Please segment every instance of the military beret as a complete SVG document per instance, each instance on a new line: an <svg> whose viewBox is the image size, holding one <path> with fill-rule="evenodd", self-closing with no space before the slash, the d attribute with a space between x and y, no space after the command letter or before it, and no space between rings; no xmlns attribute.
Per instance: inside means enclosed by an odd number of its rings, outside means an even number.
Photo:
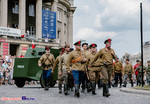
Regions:
<svg viewBox="0 0 150 104"><path fill-rule="evenodd" d="M84 43L83 42L82 47L85 45L89 46L88 45L88 43Z"/></svg>
<svg viewBox="0 0 150 104"><path fill-rule="evenodd" d="M147 63L150 63L150 61L147 61Z"/></svg>
<svg viewBox="0 0 150 104"><path fill-rule="evenodd" d="M90 45L90 49L92 46L93 48L97 47L97 44L94 43Z"/></svg>
<svg viewBox="0 0 150 104"><path fill-rule="evenodd" d="M64 48L68 48L66 47L70 48L70 45L68 44L66 44Z"/></svg>
<svg viewBox="0 0 150 104"><path fill-rule="evenodd" d="M104 41L104 44L107 44L109 42L110 44L112 40L110 39L108 39Z"/></svg>
<svg viewBox="0 0 150 104"><path fill-rule="evenodd" d="M136 62L141 62L138 60L136 60Z"/></svg>
<svg viewBox="0 0 150 104"><path fill-rule="evenodd" d="M60 48L60 51L64 52L65 50L65 48Z"/></svg>
<svg viewBox="0 0 150 104"><path fill-rule="evenodd" d="M126 61L130 61L127 57Z"/></svg>
<svg viewBox="0 0 150 104"><path fill-rule="evenodd" d="M81 41L78 41L73 44L75 45L81 45Z"/></svg>
<svg viewBox="0 0 150 104"><path fill-rule="evenodd" d="M52 48L49 46L45 46L45 50L50 50Z"/></svg>

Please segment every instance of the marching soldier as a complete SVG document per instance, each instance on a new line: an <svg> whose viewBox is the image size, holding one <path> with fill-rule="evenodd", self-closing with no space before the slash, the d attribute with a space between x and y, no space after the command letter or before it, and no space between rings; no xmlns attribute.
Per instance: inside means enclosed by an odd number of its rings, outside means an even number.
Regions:
<svg viewBox="0 0 150 104"><path fill-rule="evenodd" d="M43 73L43 78L45 82L45 89L43 90L49 90L49 82L50 78L53 65L55 61L55 59L53 55L53 54L50 53L50 49L52 48L47 46L45 47L46 53L42 55L38 62L39 67L42 67Z"/></svg>
<svg viewBox="0 0 150 104"><path fill-rule="evenodd" d="M115 60L113 71L113 77L115 74L115 82L114 86L117 87L118 83L118 76L120 80L120 89L122 85L122 78L123 66L121 62L120 63L118 56Z"/></svg>
<svg viewBox="0 0 150 104"><path fill-rule="evenodd" d="M69 54L70 49L70 45L68 44L66 44L65 47L65 52L61 57L59 63L59 73L60 71L59 75L63 75L62 76L64 83L64 94L67 95L68 95L68 72L66 66L67 59Z"/></svg>
<svg viewBox="0 0 150 104"><path fill-rule="evenodd" d="M146 71L147 76L147 80L148 80L150 86L150 61L147 61L148 65Z"/></svg>
<svg viewBox="0 0 150 104"><path fill-rule="evenodd" d="M128 77L131 82L131 87L133 87L133 80L134 70L132 66L133 65L129 63L129 59L126 59L126 63L124 67L124 73L125 79L123 87L126 87L127 83L127 79Z"/></svg>
<svg viewBox="0 0 150 104"><path fill-rule="evenodd" d="M139 82L139 87L142 83L142 63L140 61L140 65L134 70L138 71L137 80L138 84ZM146 72L146 68L144 66L143 71L143 77L145 72ZM143 82L144 82L144 81L143 80Z"/></svg>
<svg viewBox="0 0 150 104"><path fill-rule="evenodd" d="M52 73L54 73L54 71L57 65L58 65L58 67L59 69L59 61L61 57L64 53L65 48L64 50L64 48L60 48L60 55L58 56L57 57L53 67ZM59 74L60 73L58 69L58 84L59 88L59 93L62 93L62 75L59 75Z"/></svg>
<svg viewBox="0 0 150 104"><path fill-rule="evenodd" d="M108 86L108 82L110 82L111 74L112 76L113 63L113 59L114 59L116 58L114 50L111 48L111 39L106 39L104 43L106 46L105 48L101 49L100 50L91 63L90 68L94 62L99 58L101 58L102 61L99 63L101 66L101 70L103 82L103 96L108 97L110 96Z"/></svg>
<svg viewBox="0 0 150 104"><path fill-rule="evenodd" d="M74 83L74 79L72 73L72 69L69 75L68 73L68 90L72 89L70 90L73 91ZM71 52L75 49L72 48L70 48L70 52Z"/></svg>
<svg viewBox="0 0 150 104"><path fill-rule="evenodd" d="M82 92L81 90L82 94L85 90L85 86L87 85L87 76L85 72L82 80ZM88 46L88 43L83 43L82 46L84 53L85 51L86 58L88 54L89 54L91 53L87 50ZM87 67L85 67L85 70L87 70Z"/></svg>
<svg viewBox="0 0 150 104"><path fill-rule="evenodd" d="M79 88L79 84L80 86L84 73L85 67L86 57L84 52L82 51L81 50L81 41L79 41L74 44L76 49L69 54L67 61L67 67L68 73L70 73L70 64L72 64L72 68L71 69L72 69L72 73L74 78L75 86L75 96L80 97Z"/></svg>
<svg viewBox="0 0 150 104"><path fill-rule="evenodd" d="M99 78L100 68L98 64L98 66L96 65L97 61L91 66L93 67L88 67L89 72L88 70L89 75L88 73L89 77L88 75L90 81L92 85L92 94L95 95L96 95L95 91L96 87L96 82L97 82ZM90 45L91 51L91 53L87 55L87 65L90 65L97 53L96 47L98 46L96 44L92 44Z"/></svg>

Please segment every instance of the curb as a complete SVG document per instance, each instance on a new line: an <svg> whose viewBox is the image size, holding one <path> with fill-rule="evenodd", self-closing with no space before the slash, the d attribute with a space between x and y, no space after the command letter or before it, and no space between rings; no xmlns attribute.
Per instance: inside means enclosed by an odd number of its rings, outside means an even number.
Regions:
<svg viewBox="0 0 150 104"><path fill-rule="evenodd" d="M134 94L146 95L150 96L150 91L142 90L137 89L139 90L131 88L121 88L120 91L123 92Z"/></svg>

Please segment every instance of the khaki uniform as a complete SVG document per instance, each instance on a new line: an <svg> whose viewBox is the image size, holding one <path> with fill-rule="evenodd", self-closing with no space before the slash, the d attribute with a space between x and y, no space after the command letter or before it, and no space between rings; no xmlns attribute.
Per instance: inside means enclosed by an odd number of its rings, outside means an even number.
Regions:
<svg viewBox="0 0 150 104"><path fill-rule="evenodd" d="M96 66L97 62L98 61L94 62L94 63L93 67L88 67L89 73L88 71L89 75L89 78L91 82L99 81L98 80L99 78L99 74L101 69L97 64ZM97 53L93 54L94 53L91 53L87 55L87 66L89 66L93 60Z"/></svg>
<svg viewBox="0 0 150 104"><path fill-rule="evenodd" d="M58 69L59 67L59 62L62 55L61 55L57 56L57 57L53 67L53 72L58 64ZM60 71L59 73L59 68L58 70L58 84L62 84L62 75L59 75Z"/></svg>
<svg viewBox="0 0 150 104"><path fill-rule="evenodd" d="M50 53L49 55L45 54L42 55L38 62L38 64L43 64L43 61L46 66L44 67L46 68L42 67L43 70L48 70L53 68L53 64L55 63L55 59L53 55L53 54Z"/></svg>
<svg viewBox="0 0 150 104"><path fill-rule="evenodd" d="M128 77L131 82L131 87L133 87L133 82L132 75L134 74L134 70L131 64L129 63L130 64L125 64L124 69L125 78L124 85L126 88L127 81Z"/></svg>
<svg viewBox="0 0 150 104"><path fill-rule="evenodd" d="M122 63L119 61L120 62L115 62L113 66L113 72L115 76L115 84L114 84L116 88L118 84L118 76L120 80L120 88L122 85L122 79L123 67Z"/></svg>
<svg viewBox="0 0 150 104"><path fill-rule="evenodd" d="M134 74L134 70L132 66L132 64L128 63L130 64L125 64L124 69L124 74Z"/></svg>
<svg viewBox="0 0 150 104"><path fill-rule="evenodd" d="M137 80L140 86L142 83L142 66L140 65L134 70L138 71ZM143 67L143 76L144 78L144 73L146 69L147 68Z"/></svg>
<svg viewBox="0 0 150 104"><path fill-rule="evenodd" d="M91 63L92 66L94 62L98 59L100 60L99 65L101 66L101 70L103 82L104 84L108 84L108 80L109 82L111 77L113 66L113 59L115 59L116 58L115 53L113 49L109 49L107 52L106 48L102 48L104 49L100 49L100 50ZM114 54L114 55L111 54L112 50Z"/></svg>
<svg viewBox="0 0 150 104"><path fill-rule="evenodd" d="M69 55L69 53L67 54L68 53L64 53L61 57L59 63L59 72L62 73L62 77L64 81L64 84L67 84L68 80L68 73L66 65L67 59Z"/></svg>
<svg viewBox="0 0 150 104"><path fill-rule="evenodd" d="M67 70L70 71L70 65L72 60L76 60L77 58L81 57L81 58L78 62L72 63L72 67L71 68L72 70L85 71L85 63L82 63L84 57L85 59L86 57L86 56L84 52L85 51L81 51L76 50L72 51L69 55L66 63L67 67Z"/></svg>
<svg viewBox="0 0 150 104"><path fill-rule="evenodd" d="M121 62L120 61L116 63L115 61L113 68L113 73L123 73L123 69L122 71L123 66Z"/></svg>
<svg viewBox="0 0 150 104"><path fill-rule="evenodd" d="M146 69L147 79L149 79L150 81L150 65L148 65Z"/></svg>

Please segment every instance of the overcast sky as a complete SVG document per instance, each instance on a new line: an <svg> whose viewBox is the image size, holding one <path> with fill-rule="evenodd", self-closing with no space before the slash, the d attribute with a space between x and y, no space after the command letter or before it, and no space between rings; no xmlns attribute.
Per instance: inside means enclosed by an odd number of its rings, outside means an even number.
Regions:
<svg viewBox="0 0 150 104"><path fill-rule="evenodd" d="M136 54L140 52L140 23L140 4L142 1L143 5L143 26L144 32L143 30L144 38L144 42L150 40L150 0L74 0L74 4L77 8L74 14L74 42L75 42L81 39L86 40L89 44L94 43L98 44L98 50L101 48L105 47L104 42L105 39L111 38L112 40L112 47L115 51L116 54L120 57L126 53L124 52L127 52L131 54Z"/></svg>

